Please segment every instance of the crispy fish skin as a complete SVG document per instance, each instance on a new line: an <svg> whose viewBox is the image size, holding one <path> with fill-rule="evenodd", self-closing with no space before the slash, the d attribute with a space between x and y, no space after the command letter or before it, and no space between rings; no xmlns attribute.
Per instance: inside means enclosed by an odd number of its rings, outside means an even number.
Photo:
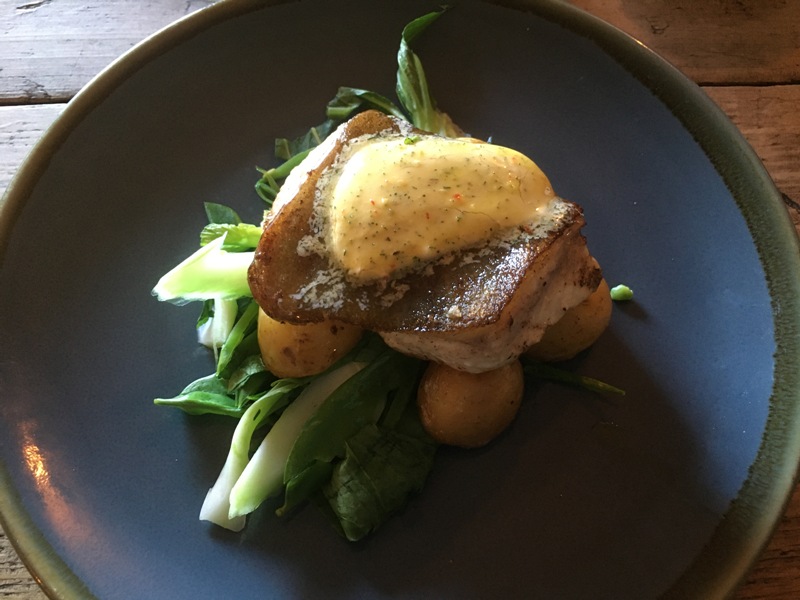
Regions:
<svg viewBox="0 0 800 600"><path fill-rule="evenodd" d="M402 123L376 111L365 111L345 123L313 150L300 165L296 167L285 181L263 225L264 229L252 263L248 271L248 281L255 300L268 315L279 321L303 323L320 321L332 317L335 301L329 294L327 302L309 302L311 295L302 292L316 281L320 281L328 275L330 280L342 280L344 273L332 273L328 258L312 253L297 253L302 240L313 233L311 222L313 217L317 182L324 171L331 166L347 141L365 135L386 131L399 132L404 128ZM325 294L320 283L317 296Z"/></svg>
<svg viewBox="0 0 800 600"><path fill-rule="evenodd" d="M584 223L582 217L573 220L547 238L546 243L518 248L518 255L512 252L496 265L497 270L487 270L485 286L480 294L476 281L468 283L466 297L474 297L472 306L481 305L481 296L494 296L492 306L502 306L498 312L480 314L483 319L475 325L461 328L382 332L382 336L388 345L409 355L446 364L459 370L476 373L492 370L513 362L529 347L539 341L547 327L558 321L568 309L580 303L596 289L603 276L596 262L589 253L580 229Z"/></svg>
<svg viewBox="0 0 800 600"><path fill-rule="evenodd" d="M322 253L304 250L303 241L314 236L315 196L320 175L332 165L348 140L381 132L410 133L407 123L370 110L354 117L318 146L285 182L270 216L265 220L263 234L247 276L255 299L266 313L279 321L301 323L337 319L380 333L390 346L411 355L440 362L465 371L480 372L496 368L514 360L569 308L581 302L597 287L603 275L590 255L580 230L585 221L580 206L556 197L550 209L551 218L544 224L533 224L480 246L449 254L392 278L362 284L349 281L346 274Z"/></svg>

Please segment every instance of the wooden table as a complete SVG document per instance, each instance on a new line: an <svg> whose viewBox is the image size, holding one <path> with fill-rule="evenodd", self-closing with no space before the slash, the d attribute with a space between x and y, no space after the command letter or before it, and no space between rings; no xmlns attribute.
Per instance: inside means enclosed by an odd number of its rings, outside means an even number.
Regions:
<svg viewBox="0 0 800 600"><path fill-rule="evenodd" d="M687 0L572 0L574 4L625 30L673 63L696 82L726 111L755 149L783 193L795 225L800 227L800 104L800 0L713 0L691 2ZM117 56L159 28L184 15L211 4L214 0L0 0L0 194L4 191L22 159L78 89ZM772 540L735 599L800 599L800 491L798 487ZM31 600L45 597L17 556L8 539L0 529L0 600Z"/></svg>

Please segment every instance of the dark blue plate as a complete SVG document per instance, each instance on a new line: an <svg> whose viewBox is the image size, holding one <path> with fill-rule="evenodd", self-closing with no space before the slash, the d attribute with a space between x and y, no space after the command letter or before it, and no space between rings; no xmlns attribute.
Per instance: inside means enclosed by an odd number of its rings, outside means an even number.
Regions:
<svg viewBox="0 0 800 600"><path fill-rule="evenodd" d="M196 520L200 504L224 460L233 423L220 418L195 418L151 404L211 370L211 358L194 343L195 310L157 303L149 294L158 277L195 247L205 200L231 204L253 222L262 208L252 189L258 165L270 163L273 137L298 134L323 119L323 106L341 84L392 93L399 33L406 22L436 6L426 1L309 0L302 2L223 2L174 25L131 51L78 94L32 154L9 189L0 224L3 251L0 269L0 504L4 526L47 593L58 598L437 598L583 598L724 597L737 585L769 537L790 492L800 453L800 405L798 401L798 245L775 188L743 138L698 88L647 49L602 22L558 2L492 4L463 0L426 32L418 47L438 102L470 133L527 152L548 173L558 193L585 206L589 244L612 284L623 282L635 289L635 302L616 306L611 327L597 344L568 367L627 389L624 399L608 399L548 384L532 390L517 422L496 443L477 452L443 450L423 494L369 540L355 545L342 541L312 506L282 521L265 505L238 536Z"/></svg>

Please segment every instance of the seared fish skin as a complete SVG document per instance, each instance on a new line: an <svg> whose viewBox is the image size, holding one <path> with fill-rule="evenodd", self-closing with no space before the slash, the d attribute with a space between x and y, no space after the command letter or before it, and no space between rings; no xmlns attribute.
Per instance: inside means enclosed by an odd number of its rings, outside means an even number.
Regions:
<svg viewBox="0 0 800 600"><path fill-rule="evenodd" d="M401 352L470 372L488 371L515 360L525 349L540 339L544 329L592 293L603 276L590 254L580 231L584 223L581 207L555 196L547 210L548 219L522 227L476 247L447 254L389 279L355 283L321 251L309 251L304 242L315 236L315 198L318 180L349 140L388 131L404 134L413 133L407 123L370 110L351 119L313 151L284 184L271 213L265 220L263 234L247 277L255 299L268 315L280 321L299 323L336 319L380 333L387 343Z"/></svg>
<svg viewBox="0 0 800 600"><path fill-rule="evenodd" d="M596 262L589 253L580 230L583 224L582 214L578 213L565 218L560 227L538 243L521 244L504 255L482 263L483 269L477 269L465 277L460 286L461 300L447 311L451 318L449 328L420 328L414 331L382 331L381 335L389 346L407 354L443 363L459 370L476 373L492 370L514 361L529 347L539 341L546 328L559 320L568 309L580 303L596 289L603 276ZM463 319L456 318L465 311L474 311L473 325L464 325Z"/></svg>

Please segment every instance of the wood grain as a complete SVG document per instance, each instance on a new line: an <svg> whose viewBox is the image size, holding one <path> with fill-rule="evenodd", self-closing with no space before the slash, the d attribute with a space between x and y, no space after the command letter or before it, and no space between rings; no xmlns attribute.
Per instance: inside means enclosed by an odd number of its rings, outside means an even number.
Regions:
<svg viewBox="0 0 800 600"><path fill-rule="evenodd" d="M5 533L0 529L0 600L43 600L47 598L19 560Z"/></svg>
<svg viewBox="0 0 800 600"><path fill-rule="evenodd" d="M13 175L28 153L63 109L65 104L52 104L50 105L34 105L0 106L0 197L4 193Z"/></svg>
<svg viewBox="0 0 800 600"><path fill-rule="evenodd" d="M0 104L18 104L36 102L62 102L70 98L93 77L121 54L146 37L179 18L214 3L213 0L110 0L89 2L82 0L3 0L0 4L0 55L2 62L0 73Z"/></svg>
<svg viewBox="0 0 800 600"><path fill-rule="evenodd" d="M770 543L736 595L734 600L795 600L800 597L800 485L795 490L785 514L782 518Z"/></svg>
<svg viewBox="0 0 800 600"><path fill-rule="evenodd" d="M705 91L726 113L741 131L754 148L780 190L796 202L800 202L800 177L797 172L800 167L800 120L797 116L797 112L800 107L800 85L773 85L769 86L706 87Z"/></svg>
<svg viewBox="0 0 800 600"><path fill-rule="evenodd" d="M620 27L672 62L701 85L744 134L791 205L800 202L800 0L572 0L574 4ZM214 2L207 0L0 0L0 165L0 195L4 191L22 159L61 111L69 98L104 67L137 42L172 21ZM797 488L769 546L734 598L738 600L777 600L800 598L800 488ZM0 600L41 600L46 597L22 565L4 533L0 529ZM792 207L789 212L800 228L800 212Z"/></svg>
<svg viewBox="0 0 800 600"><path fill-rule="evenodd" d="M800 83L800 22L796 0L573 0L573 4L615 25L654 49L696 81L705 84ZM0 52L0 104L65 101L102 69L137 42L178 18L211 4L214 0L2 0L0 6Z"/></svg>
<svg viewBox="0 0 800 600"><path fill-rule="evenodd" d="M615 25L656 51L695 81L704 85L800 83L800 20L797 0L571 0L573 4Z"/></svg>

